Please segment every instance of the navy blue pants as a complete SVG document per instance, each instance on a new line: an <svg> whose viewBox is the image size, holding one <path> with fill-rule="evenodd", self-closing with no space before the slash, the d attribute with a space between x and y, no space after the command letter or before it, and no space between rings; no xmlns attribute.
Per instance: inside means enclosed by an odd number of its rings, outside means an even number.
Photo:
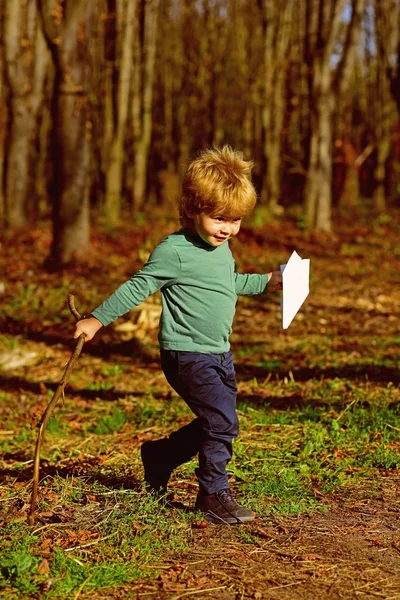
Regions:
<svg viewBox="0 0 400 600"><path fill-rule="evenodd" d="M232 441L238 435L239 427L236 411L237 386L231 351L225 354L207 354L192 352L161 350L161 366L168 381L173 388L184 400L197 417L190 423L170 435L170 459L174 467L184 463L199 453L199 464L196 473L202 493L211 494L229 487L226 466L232 456Z"/></svg>

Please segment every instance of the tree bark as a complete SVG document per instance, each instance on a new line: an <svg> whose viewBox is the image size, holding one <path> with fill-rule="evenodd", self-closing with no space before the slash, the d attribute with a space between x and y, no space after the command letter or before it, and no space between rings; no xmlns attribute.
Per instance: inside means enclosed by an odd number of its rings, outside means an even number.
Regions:
<svg viewBox="0 0 400 600"><path fill-rule="evenodd" d="M223 113L223 95L225 82L224 73L224 64L226 55L227 37L227 24L224 18L222 20L219 13L220 7L217 3L214 8L210 7L209 31L208 40L208 56L213 58L210 67L210 88L209 105L210 121L212 144L219 146L222 144L224 138Z"/></svg>
<svg viewBox="0 0 400 600"><path fill-rule="evenodd" d="M396 0L388 0L384 3L375 0L375 23L377 52L376 53L376 64L372 72L374 76L374 114L375 120L374 132L376 151L376 161L374 174L375 178L375 186L373 194L374 208L377 213L386 211L386 166L392 146L392 135L396 120L396 111L391 92L391 79L394 71L390 69L390 64L393 58L399 38L398 27L400 23L399 17L393 20L393 15L398 15L399 6Z"/></svg>
<svg viewBox="0 0 400 600"><path fill-rule="evenodd" d="M5 224L5 205L4 184L5 148L6 132L8 113L6 101L5 70L4 43L4 36L0 34L0 228ZM0 32L4 32L4 0L0 0Z"/></svg>
<svg viewBox="0 0 400 600"><path fill-rule="evenodd" d="M53 241L51 253L51 262L56 268L72 261L74 257L86 257L90 249L89 226L89 194L91 182L91 118L88 91L90 87L91 52L90 43L95 17L98 12L98 0L65 0L62 5L58 0L39 0L41 14L45 36L51 52L55 68L55 79L52 106L53 131L52 140L52 155L54 162L52 187L53 215Z"/></svg>
<svg viewBox="0 0 400 600"><path fill-rule="evenodd" d="M135 62L133 85L132 113L134 142L133 144L134 158L133 207L134 214L144 205L147 180L147 168L152 130L152 114L153 84L154 80L158 14L159 8L159 0L141 0L141 7L142 19L139 19L139 24L143 29L137 39L143 39L143 44L136 43Z"/></svg>
<svg viewBox="0 0 400 600"><path fill-rule="evenodd" d="M324 231L331 231L331 197L332 163L331 155L332 151L332 122L333 104L330 95L325 94L319 97L318 101L311 114L311 138L309 162L305 192L306 202L305 211L308 224L312 224L312 228Z"/></svg>
<svg viewBox="0 0 400 600"><path fill-rule="evenodd" d="M38 20L36 1L7 0L4 27L5 66L10 92L10 124L8 136L8 147L5 177L5 196L6 218L8 226L12 228L24 226L28 221L28 210L34 188L32 175L33 151L33 142L37 131L38 113L43 103L45 80L49 65L49 53Z"/></svg>
<svg viewBox="0 0 400 600"><path fill-rule="evenodd" d="M230 110L233 114L238 112L238 121L241 126L240 144L246 157L254 156L256 144L256 120L261 110L262 104L261 94L259 91L260 69L254 69L251 58L251 49L254 38L261 43L262 35L261 25L257 31L255 27L249 28L246 17L248 18L250 6L246 3L232 3L229 8L227 19L230 24L230 31L225 34L227 38L225 56L221 55L223 61L227 54L230 60L229 67L230 71L236 74L237 100ZM225 81L225 91L221 94L224 105L231 96L229 87ZM255 3L253 13L250 17L253 21L260 19L260 13ZM223 128L229 130L228 119L223 118ZM262 134L260 130L260 139Z"/></svg>
<svg viewBox="0 0 400 600"><path fill-rule="evenodd" d="M311 118L309 159L304 201L307 226L311 229L315 229L330 232L332 228L331 214L332 198L332 176L333 110L339 96L344 93L348 85L357 41L366 0L351 0L352 11L350 23L344 24L342 20L346 4L345 0L306 0L306 19L305 60L308 67L310 108ZM334 47L338 40L341 27L345 29L342 53L335 69L332 63Z"/></svg>
<svg viewBox="0 0 400 600"><path fill-rule="evenodd" d="M178 170L178 146L179 134L177 126L177 116L184 83L184 65L183 38L181 28L181 19L174 15L173 0L162 0L160 6L156 63L155 83L154 88L157 96L153 99L154 107L153 116L154 130L154 166L164 172L166 171L176 177ZM132 115L135 110L133 98L132 105ZM161 196L158 201L162 201Z"/></svg>
<svg viewBox="0 0 400 600"><path fill-rule="evenodd" d="M285 107L285 82L287 63L287 56L290 44L294 2L290 0L279 2L275 0L263 0L261 4L264 28L264 74L262 120L263 128L263 145L265 168L261 198L264 204L268 205L271 212L275 212L279 202L280 194L281 159L281 142L283 122Z"/></svg>
<svg viewBox="0 0 400 600"><path fill-rule="evenodd" d="M124 25L121 34L121 47L122 45L115 111L112 99L114 80L114 65L109 62L107 70L106 91L107 108L106 117L108 128L113 130L111 134L107 135L107 143L110 147L106 170L106 193L103 211L109 226L114 227L118 222L120 217L124 160L124 145L126 134L126 127L128 115L129 98L133 61L133 44L135 33L135 24L136 0L126 0L126 3L119 7L119 11L124 15Z"/></svg>
<svg viewBox="0 0 400 600"><path fill-rule="evenodd" d="M351 215L356 207L360 196L360 169L364 162L370 155L374 148L371 144L368 144L360 154L358 154L354 145L350 138L346 136L344 140L337 140L336 145L338 149L338 158L335 162L341 163L344 171L343 184L338 203L339 211L342 215L346 214Z"/></svg>

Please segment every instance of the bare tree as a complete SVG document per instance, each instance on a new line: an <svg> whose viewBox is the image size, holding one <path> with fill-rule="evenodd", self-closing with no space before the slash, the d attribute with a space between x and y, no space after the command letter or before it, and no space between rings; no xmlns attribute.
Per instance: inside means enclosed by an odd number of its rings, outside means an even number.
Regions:
<svg viewBox="0 0 400 600"><path fill-rule="evenodd" d="M360 181L364 194L366 168L360 166L365 158L375 167L368 180L371 190L375 179L374 204L380 210L385 210L385 189L400 169L392 154L395 105L400 106L399 0L99 0L0 0L0 221L16 225L32 220L32 208L54 206L54 241L52 251L55 262L68 262L76 252L85 255L89 247L89 196L111 226L118 221L124 197L135 211L144 209L148 192L172 209L179 194L179 181L190 157L206 145L228 143L238 147L255 160L255 184L261 191L261 203L274 212L281 201L286 204L304 201L307 226L330 231L333 190L341 208L357 202ZM361 34L371 35L369 42L359 43Z"/></svg>
<svg viewBox="0 0 400 600"><path fill-rule="evenodd" d="M369 101L368 96L368 79L366 75L370 67L367 48L371 47L371 42L369 38L369 24L368 11L366 11L363 26L363 43L360 47L360 53L355 57L354 66L346 94L338 100L335 112L335 136L333 196L337 200L339 213L343 216L357 215L361 193L360 188L360 173L363 163L368 159L374 148L367 118Z"/></svg>
<svg viewBox="0 0 400 600"><path fill-rule="evenodd" d="M376 52L370 75L371 83L371 96L370 101L373 108L374 129L374 144L376 149L375 176L375 186L373 194L375 208L379 213L386 210L386 198L385 188L387 163L392 146L392 136L397 117L395 104L391 94L391 80L395 69L391 69L396 52L396 48L399 41L399 29L400 21L399 16L400 6L398 0L386 0L382 2L378 0L374 0L370 5L374 12Z"/></svg>
<svg viewBox="0 0 400 600"><path fill-rule="evenodd" d="M285 110L285 83L287 71L288 53L290 46L293 17L293 11L295 4L292 0L260 0L263 25L264 50L263 105L262 110L263 144L265 167L262 190L262 200L267 203L270 210L274 213L279 202L281 169L281 141Z"/></svg>
<svg viewBox="0 0 400 600"><path fill-rule="evenodd" d="M6 219L9 227L20 227L28 222L28 205L32 192L33 141L36 135L38 116L44 97L44 84L49 65L49 55L38 18L36 0L6 0L4 23L4 48L6 76L10 92L10 118L5 179L5 193Z"/></svg>
<svg viewBox="0 0 400 600"><path fill-rule="evenodd" d="M106 82L106 130L105 149L108 154L106 169L106 191L104 209L108 224L112 226L117 224L120 216L124 160L124 145L126 138L126 129L129 105L129 96L132 76L133 60L133 49L135 33L135 16L137 0L108 0L109 18L115 20L118 10L120 29L119 34L120 38L121 54L119 64L116 95L114 91L116 60L116 51L107 57ZM113 45L113 39L108 39L107 43Z"/></svg>
<svg viewBox="0 0 400 600"><path fill-rule="evenodd" d="M204 124L204 119L199 119L199 113L207 114L207 109L202 103L204 78L205 74L204 65L200 65L201 45L204 45L204 19L200 13L203 3L195 0L182 0L179 23L180 27L180 35L182 40L181 47L182 54L178 63L181 79L181 89L177 97L176 129L178 137L178 154L177 158L178 172L182 176L186 168L189 157L195 148L196 150L208 141L208 124Z"/></svg>
<svg viewBox="0 0 400 600"><path fill-rule="evenodd" d="M223 0L212 2L209 0L205 3L206 13L205 11L206 19L205 26L207 43L205 47L206 54L204 58L204 63L209 72L208 93L207 103L209 108L209 144L219 145L223 142L225 135L223 114L224 112L223 104L227 89L226 80L224 76L224 71L226 62L227 44L228 25L226 11L226 2Z"/></svg>
<svg viewBox="0 0 400 600"><path fill-rule="evenodd" d="M5 72L4 47L3 43L0 43L0 227L5 223L5 205L4 184L5 150L6 129L8 112L7 108L6 99ZM0 40L4 39L3 33L4 21L4 0L0 0Z"/></svg>
<svg viewBox="0 0 400 600"><path fill-rule="evenodd" d="M52 156L54 163L52 187L52 200L54 205L52 260L57 266L67 263L75 256L86 256L89 250L89 195L91 180L91 132L92 126L88 93L92 61L90 44L94 21L98 14L98 0L87 2L83 0L38 0L45 34L55 67L55 79L52 106L53 133L52 138Z"/></svg>
<svg viewBox="0 0 400 600"><path fill-rule="evenodd" d="M331 218L332 190L332 171L333 111L338 97L344 93L348 84L361 27L361 22L365 6L365 0L305 0L305 38L304 51L308 72L310 107L310 141L307 180L305 190L305 208L308 228L330 231L332 227ZM352 13L348 19L349 9Z"/></svg>
<svg viewBox="0 0 400 600"><path fill-rule="evenodd" d="M135 212L143 206L146 188L148 157L150 147L152 128L152 116L153 86L155 71L155 64L159 0L139 0L140 6L138 13L138 25L139 33L136 37L134 46L135 50L134 55L135 65L133 78L132 101L133 142L134 162L133 198L133 211Z"/></svg>
<svg viewBox="0 0 400 600"><path fill-rule="evenodd" d="M397 107L397 124L394 137L395 139L395 147L397 147L397 152L394 153L394 174L395 186L394 195L397 199L400 195L400 154L399 150L400 146L400 2L397 0L396 13L397 19L394 19L395 23L393 31L394 34L392 44L394 48L394 52L391 58L388 68L388 74L390 81L391 93Z"/></svg>
<svg viewBox="0 0 400 600"><path fill-rule="evenodd" d="M240 146L247 157L257 157L256 164L256 170L261 172L262 168L259 148L262 136L261 112L263 105L263 50L263 24L260 13L260 8L254 0L243 0L235 3L228 3L228 11L225 21L226 50L221 59L223 66L220 71L224 84L222 88L221 99L223 106L223 128L227 132L229 141L232 137L234 142Z"/></svg>

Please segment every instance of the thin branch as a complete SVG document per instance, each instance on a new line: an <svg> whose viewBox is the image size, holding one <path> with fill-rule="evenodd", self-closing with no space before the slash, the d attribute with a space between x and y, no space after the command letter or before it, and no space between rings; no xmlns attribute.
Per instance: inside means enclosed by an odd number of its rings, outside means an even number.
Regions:
<svg viewBox="0 0 400 600"><path fill-rule="evenodd" d="M352 14L350 22L347 27L347 33L341 59L336 71L335 77L333 85L339 94L343 94L348 86L349 80L354 62L354 57L356 50L357 41L360 33L361 22L365 12L365 0L352 0Z"/></svg>
<svg viewBox="0 0 400 600"><path fill-rule="evenodd" d="M64 389L68 381L71 372L80 354L85 342L85 335L82 333L79 337L76 347L72 356L67 365L60 383L54 395L42 416L34 454L33 483L30 510L28 516L28 524L34 525L34 512L36 505L39 479L40 461L40 451L43 443L45 430L52 412L59 399L64 396ZM74 304L74 296L69 293L68 300L68 305L74 317L79 320L81 317Z"/></svg>
<svg viewBox="0 0 400 600"><path fill-rule="evenodd" d="M369 143L366 147L355 160L355 165L357 168L361 167L361 166L373 151L375 149L374 145L370 144Z"/></svg>

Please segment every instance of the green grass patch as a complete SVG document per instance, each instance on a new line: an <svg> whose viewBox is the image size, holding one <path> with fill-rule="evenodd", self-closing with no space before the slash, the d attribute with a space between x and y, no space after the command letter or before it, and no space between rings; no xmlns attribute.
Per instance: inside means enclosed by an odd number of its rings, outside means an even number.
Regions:
<svg viewBox="0 0 400 600"><path fill-rule="evenodd" d="M315 385L308 391L314 399L310 404L305 397L303 406L280 410L271 408L267 402L256 408L247 404L239 404L242 434L235 444L235 455L229 469L240 484L240 491L260 514L267 514L271 512L290 513L300 513L322 505L317 497L329 492L333 492L359 479L369 477L379 469L400 469L400 457L398 439L400 428L400 406L392 400L398 396L398 390L392 386L372 390L365 386L361 389L338 380ZM328 398L328 403L321 405L315 401L315 396L319 392L319 398ZM298 388L299 384L293 383L289 389ZM277 389L276 385L266 384L270 389ZM336 393L332 399L332 389Z"/></svg>
<svg viewBox="0 0 400 600"><path fill-rule="evenodd" d="M187 555L193 539L192 522L199 517L192 510L196 493L195 460L179 468L171 479L171 487L189 511L162 507L140 489L143 476L139 446L145 439L160 438L189 421L191 414L184 402L175 396L154 371L144 380L131 373L126 364L96 359L95 366L100 381L107 382L104 377L120 379L132 395L90 398L67 392L66 402L59 403L49 423L42 450L42 468L36 526L28 527L26 520L34 446L40 417L53 392L17 391L0 391L5 426L0 437L0 450L4 457L1 463L7 474L1 493L3 517L0 536L0 597L17 599L74 597L80 590L95 597L98 590L127 586L143 578L156 577L163 560ZM370 486L375 474L400 468L398 434L400 430L399 390L395 385L341 378L298 381L293 378L270 378L266 376L239 380L239 400L240 436L234 443L234 457L228 469L238 500L267 520L275 515L299 515L317 510L327 510L332 495L356 484ZM239 541L254 543L252 531L244 527L233 530ZM77 377L88 377L87 364L76 370ZM304 343L293 342L299 353L304 350ZM253 365L257 360L257 351L252 354Z"/></svg>
<svg viewBox="0 0 400 600"><path fill-rule="evenodd" d="M24 522L11 522L2 527L2 541L0 553L0 593L2 597L26 598L37 595L47 598L69 597L84 585L86 592L122 585L156 573L154 563L166 556L178 555L187 550L191 539L190 519L194 514L177 512L173 515L148 494L117 490L112 491L98 483L92 484L80 481L76 494L76 483L56 477L47 480L46 487L52 500L42 500L40 504L41 513L47 515L60 510L60 502L65 515L70 517L67 523L49 522L47 526L39 523L36 527L30 527ZM51 584L49 591L44 591L49 580Z"/></svg>
<svg viewBox="0 0 400 600"><path fill-rule="evenodd" d="M93 429L94 433L101 435L105 435L116 432L120 431L127 420L124 411L117 407L113 411L110 415L102 418L97 425Z"/></svg>

